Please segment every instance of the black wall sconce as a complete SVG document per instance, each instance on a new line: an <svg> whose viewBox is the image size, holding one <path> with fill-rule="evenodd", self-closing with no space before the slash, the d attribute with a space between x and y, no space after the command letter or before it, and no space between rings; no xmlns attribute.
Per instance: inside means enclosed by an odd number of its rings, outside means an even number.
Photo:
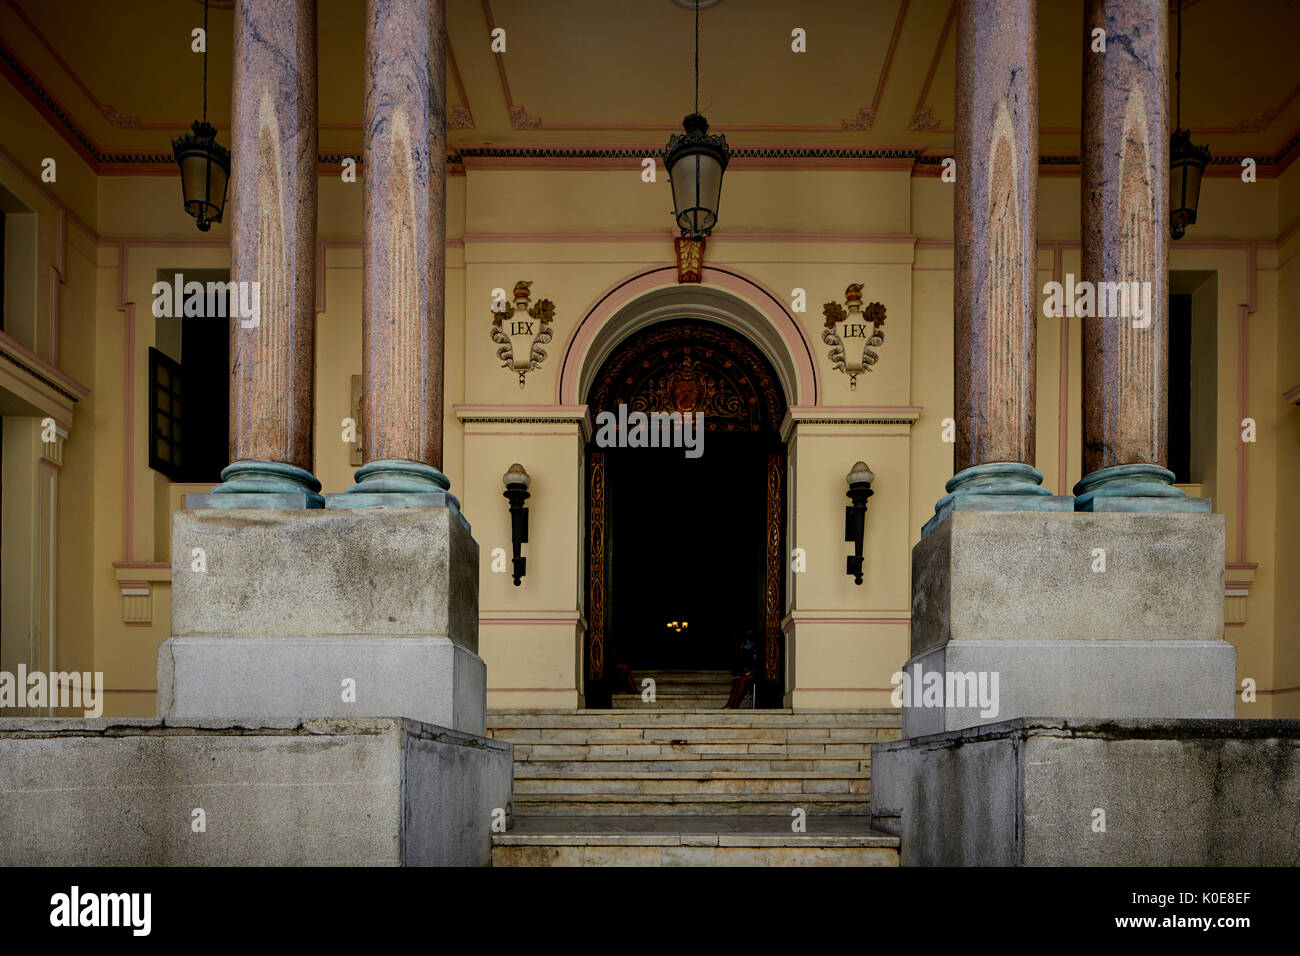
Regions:
<svg viewBox="0 0 1300 956"><path fill-rule="evenodd" d="M846 520L845 541L854 544L854 554L847 557L847 574L853 575L857 586L863 584L863 546L867 505L867 499L874 493L871 486L875 476L864 461L855 463L847 476L848 486L847 495L853 504L846 506Z"/></svg>
<svg viewBox="0 0 1300 956"><path fill-rule="evenodd" d="M513 559L513 584L519 587L526 572L526 558L521 555L521 546L528 541L528 508L524 506L524 501L530 497L528 490L531 478L520 463L514 463L502 478L506 487L504 495L509 501L511 524Z"/></svg>

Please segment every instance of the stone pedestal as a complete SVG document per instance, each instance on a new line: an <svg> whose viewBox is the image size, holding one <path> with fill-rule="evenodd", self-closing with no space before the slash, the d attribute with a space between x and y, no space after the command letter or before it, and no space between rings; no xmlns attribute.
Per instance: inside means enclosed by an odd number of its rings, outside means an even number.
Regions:
<svg viewBox="0 0 1300 956"><path fill-rule="evenodd" d="M912 737L1022 717L1169 718L1232 717L1236 650L1223 639L1224 523L1222 515L1177 513L988 512L952 511L913 550L911 657L905 668L907 692L903 702L903 734ZM972 686L984 704L972 707Z"/></svg>
<svg viewBox="0 0 1300 956"><path fill-rule="evenodd" d="M4 718L0 728L0 866L305 866L490 865L493 812L512 813L512 745L399 718L295 721L184 721L152 719L56 719ZM203 830L195 831L196 810L202 810Z"/></svg>
<svg viewBox="0 0 1300 956"><path fill-rule="evenodd" d="M1300 720L1068 720L1039 718L1018 720L872 746L872 824L900 837L901 865L1290 866L1300 865L1300 836L1295 825L1295 807L1300 804Z"/></svg>
<svg viewBox="0 0 1300 956"><path fill-rule="evenodd" d="M159 649L159 715L166 718L406 717L480 736L485 733L486 683L484 663L477 653L478 547L457 508L181 511L173 514L172 638Z"/></svg>

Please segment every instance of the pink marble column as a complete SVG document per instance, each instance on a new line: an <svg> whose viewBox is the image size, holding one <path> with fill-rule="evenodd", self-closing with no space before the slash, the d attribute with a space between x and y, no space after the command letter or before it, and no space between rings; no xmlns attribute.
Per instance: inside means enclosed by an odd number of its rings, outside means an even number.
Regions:
<svg viewBox="0 0 1300 956"><path fill-rule="evenodd" d="M314 406L315 258L317 198L317 81L315 0L239 0L235 10L232 142L232 279L258 301L255 314L231 316L230 466L222 472L223 482L204 502L211 507L321 507L320 485L312 475Z"/></svg>
<svg viewBox="0 0 1300 956"><path fill-rule="evenodd" d="M1174 475L1166 469L1168 438L1168 198L1169 164L1167 6L1166 0L1086 0L1084 18L1084 96L1082 126L1081 282L1093 283L1096 292L1090 315L1082 314L1083 479L1075 488L1079 510L1146 510L1138 499L1173 499L1151 507L1182 509L1182 493L1170 487ZM1104 30L1105 51L1093 40L1097 29ZM1101 283L1123 283L1113 295Z"/></svg>
<svg viewBox="0 0 1300 956"><path fill-rule="evenodd" d="M993 462L1034 463L1034 437L1037 282L1037 168L1038 158L1036 8L1035 0L961 0L958 17L955 140L955 390L957 430L956 470Z"/></svg>
<svg viewBox="0 0 1300 956"><path fill-rule="evenodd" d="M1038 112L1036 0L960 0L957 21L954 218L954 396L957 427L954 476L923 534L954 508L1049 508L1041 474L1035 468L1035 391L1036 385Z"/></svg>
<svg viewBox="0 0 1300 956"><path fill-rule="evenodd" d="M349 492L409 495L444 492L449 483L441 473L442 445L444 331L445 157L444 21L443 0L368 0L366 10L363 188L363 444L366 460Z"/></svg>

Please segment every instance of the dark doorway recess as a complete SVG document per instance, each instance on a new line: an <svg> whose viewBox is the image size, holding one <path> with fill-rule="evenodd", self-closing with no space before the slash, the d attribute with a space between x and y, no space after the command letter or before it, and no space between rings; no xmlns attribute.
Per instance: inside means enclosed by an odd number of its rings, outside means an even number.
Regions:
<svg viewBox="0 0 1300 956"><path fill-rule="evenodd" d="M1187 483L1191 481L1192 381L1192 296L1187 294L1173 294L1169 298L1168 413L1168 468L1175 473L1175 483Z"/></svg>
<svg viewBox="0 0 1300 956"><path fill-rule="evenodd" d="M760 706L781 706L783 645L780 627L784 565L785 449L778 432L787 407L779 379L761 351L741 335L720 325L694 319L654 324L630 336L606 359L587 398L596 433L587 450L587 641L585 658L588 706L606 706L621 664L636 671L736 670L745 663L741 646L747 636L753 644ZM600 443L600 413L619 414L620 404L631 412L695 412L704 415L703 454L692 459L683 447L631 447Z"/></svg>

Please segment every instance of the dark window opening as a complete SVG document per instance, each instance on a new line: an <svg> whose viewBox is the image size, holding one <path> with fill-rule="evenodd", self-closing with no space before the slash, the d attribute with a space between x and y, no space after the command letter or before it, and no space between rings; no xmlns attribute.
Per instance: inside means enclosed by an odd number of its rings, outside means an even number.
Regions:
<svg viewBox="0 0 1300 956"><path fill-rule="evenodd" d="M230 309L235 304L228 301L225 315L193 315L171 320L180 324L180 362L156 348L149 349L149 466L176 482L217 483L229 456L229 363Z"/></svg>

